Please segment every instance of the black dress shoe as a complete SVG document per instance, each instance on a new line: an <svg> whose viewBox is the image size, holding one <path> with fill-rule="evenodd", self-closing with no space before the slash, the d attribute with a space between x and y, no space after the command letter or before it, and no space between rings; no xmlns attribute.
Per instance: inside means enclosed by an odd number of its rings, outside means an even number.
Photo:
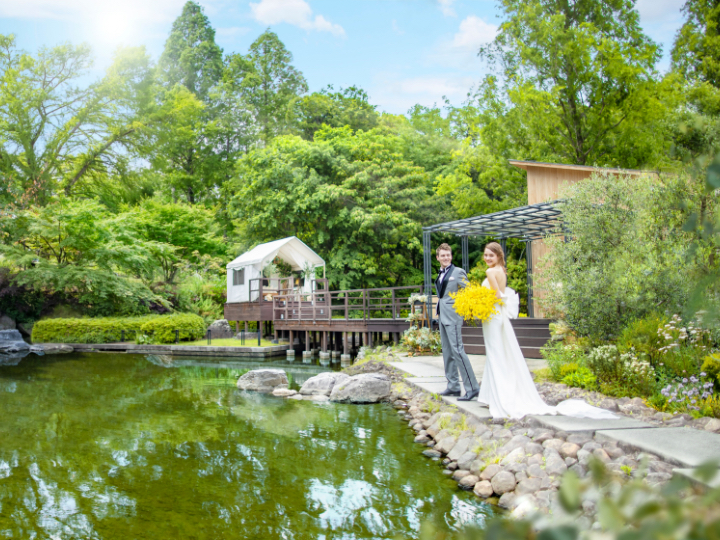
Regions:
<svg viewBox="0 0 720 540"><path fill-rule="evenodd" d="M458 398L458 401L470 401L477 398L479 394L479 390L475 390L475 391L470 392Z"/></svg>
<svg viewBox="0 0 720 540"><path fill-rule="evenodd" d="M460 396L460 391L452 391L448 389L446 389L438 394L441 396Z"/></svg>

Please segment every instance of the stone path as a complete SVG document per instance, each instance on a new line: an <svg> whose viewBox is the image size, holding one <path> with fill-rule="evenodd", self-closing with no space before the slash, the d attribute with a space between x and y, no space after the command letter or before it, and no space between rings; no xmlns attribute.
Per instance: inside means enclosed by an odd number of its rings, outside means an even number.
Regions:
<svg viewBox="0 0 720 540"><path fill-rule="evenodd" d="M658 427L627 416L621 416L612 420L597 420L556 416L528 416L524 420L535 425L560 431L582 433L600 440L615 441L619 446L629 450L645 452L653 454L678 467L675 472L692 478L692 469L713 459L720 464L720 434L684 427ZM401 355L402 361L390 363L394 367L408 374L407 382L429 392L438 393L446 388L442 356L409 357ZM454 405L466 414L482 419L490 418L489 409L476 401L459 403L455 397L443 397L443 400ZM469 355L474 371L480 383L484 371L485 357L480 355ZM529 359L527 363L531 371L545 367L544 360ZM720 472L707 483L713 486L720 486Z"/></svg>

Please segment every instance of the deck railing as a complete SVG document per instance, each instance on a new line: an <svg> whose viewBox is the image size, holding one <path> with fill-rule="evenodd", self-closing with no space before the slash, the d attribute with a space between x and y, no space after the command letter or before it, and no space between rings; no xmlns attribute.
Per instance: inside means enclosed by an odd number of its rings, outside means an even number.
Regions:
<svg viewBox="0 0 720 540"><path fill-rule="evenodd" d="M418 286L330 291L324 290L306 294L299 292L275 295L273 299L273 320L306 320L317 321L334 319L355 320L382 319L405 319L410 311L411 307L408 299L411 293L420 292L422 287Z"/></svg>
<svg viewBox="0 0 720 540"><path fill-rule="evenodd" d="M272 296L279 295L292 294L298 287L302 287L302 284L298 285L294 284L297 277L291 276L290 277L274 278L254 278L249 280L250 302L258 302L264 299L268 295ZM312 290L314 291L327 288L327 279L314 279L312 282Z"/></svg>

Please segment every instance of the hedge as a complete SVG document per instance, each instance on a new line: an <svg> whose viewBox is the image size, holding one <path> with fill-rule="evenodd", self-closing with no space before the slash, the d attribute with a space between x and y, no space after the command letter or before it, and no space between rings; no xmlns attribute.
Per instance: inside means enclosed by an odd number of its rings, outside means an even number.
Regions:
<svg viewBox="0 0 720 540"><path fill-rule="evenodd" d="M140 329L142 334L147 335L152 343L171 343L175 342L175 330L179 330L179 339L184 340L193 341L201 339L205 334L206 330L206 326L203 318L197 315L184 313L186 314L176 314L165 316L159 316L142 324Z"/></svg>
<svg viewBox="0 0 720 540"><path fill-rule="evenodd" d="M175 339L175 329L180 330L180 340L193 340L201 339L205 332L205 323L201 317L191 314L172 314L170 315L153 315L133 317L81 318L83 319L60 318L39 320L33 327L31 340L35 343L108 343L121 341L123 329L127 340L135 339L141 335L147 335L147 340L156 343L173 343Z"/></svg>

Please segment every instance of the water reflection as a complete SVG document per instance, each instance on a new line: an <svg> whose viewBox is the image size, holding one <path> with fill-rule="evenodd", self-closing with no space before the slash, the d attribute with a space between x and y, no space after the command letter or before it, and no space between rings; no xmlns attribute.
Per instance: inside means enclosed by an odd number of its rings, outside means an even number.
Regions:
<svg viewBox="0 0 720 540"><path fill-rule="evenodd" d="M236 538L392 538L399 534L414 536L422 521L430 520L446 531L468 521L482 520L488 510L470 495L456 491L454 483L441 477L437 465L419 456L421 448L407 444L411 435L392 409L382 406L358 406L296 401L237 391L234 380L253 363L173 359L171 369L137 355L79 354L26 359L20 365L0 367L0 402L4 416L0 436L0 538ZM296 363L289 367L296 382L312 376L321 367Z"/></svg>

